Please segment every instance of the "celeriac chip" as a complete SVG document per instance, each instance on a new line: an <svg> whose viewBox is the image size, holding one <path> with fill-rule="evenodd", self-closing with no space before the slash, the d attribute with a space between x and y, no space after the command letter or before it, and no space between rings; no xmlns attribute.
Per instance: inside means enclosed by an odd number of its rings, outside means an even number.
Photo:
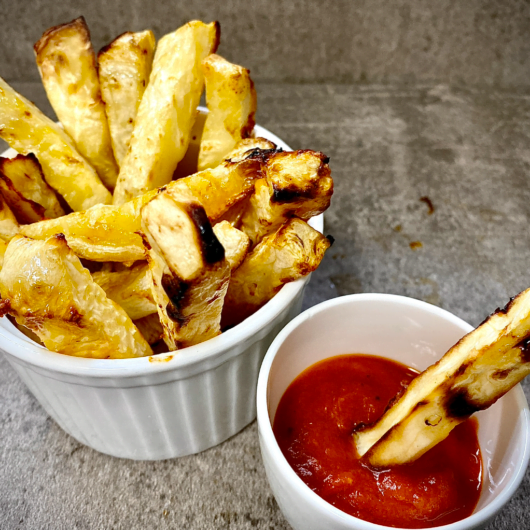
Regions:
<svg viewBox="0 0 530 530"><path fill-rule="evenodd" d="M159 190L152 190L121 206L98 206L83 212L76 212L57 219L44 221L22 227L22 234L37 239L44 239L59 233L63 233L72 249L80 258L104 262L110 261L129 262L145 259L145 249L141 236L137 233L141 230L140 209L158 194ZM259 177L263 160L276 151L253 149L237 162L227 161L214 169L201 172L168 184L166 190L190 190L203 206L209 219L213 222L218 219L235 204L252 193L255 179Z"/></svg>
<svg viewBox="0 0 530 530"><path fill-rule="evenodd" d="M325 211L329 206L333 190L333 181L331 177L327 157L321 153L308 150L290 152L279 152L270 157L264 165L263 172L265 178L256 182L255 190L250 199L248 207L237 226L248 235L254 244L258 243L264 236L274 232L291 217L297 217L306 220Z"/></svg>
<svg viewBox="0 0 530 530"><path fill-rule="evenodd" d="M151 29L137 33L127 32L122 34L101 50L98 55L98 70L102 96L108 121L114 155L119 167L127 151L132 133L138 107L148 83L152 65L155 46L155 38Z"/></svg>
<svg viewBox="0 0 530 530"><path fill-rule="evenodd" d="M152 281L148 266L146 262L139 262L129 268L126 267L119 271L110 272L103 270L93 273L92 278L105 292L108 298L112 300L122 307L133 321L137 320L157 312L157 308L152 295Z"/></svg>
<svg viewBox="0 0 530 530"><path fill-rule="evenodd" d="M235 228L227 221L221 221L214 226L213 230L217 238L225 250L225 257L229 264L232 271L239 267L248 253L250 246L250 238L243 232Z"/></svg>
<svg viewBox="0 0 530 530"><path fill-rule="evenodd" d="M276 150L264 150L257 148L246 152L236 160L226 160L214 168L203 171L169 184L167 190L185 184L199 200L205 209L210 221L217 222L232 207L252 193L255 181L261 176L261 169L270 156L277 152Z"/></svg>
<svg viewBox="0 0 530 530"><path fill-rule="evenodd" d="M131 262L147 259L141 235L136 232L140 230L140 218L138 212L124 212L119 208L109 205L99 205L82 212L76 212L57 219L43 221L22 227L21 234L36 239L46 239L56 234L62 233L75 254L81 258L93 261L108 262L106 261Z"/></svg>
<svg viewBox="0 0 530 530"><path fill-rule="evenodd" d="M499 309L478 327L460 340L437 362L415 378L404 392L377 422L354 433L355 445L360 456L365 456L373 466L386 466L412 462L449 435L452 429L478 411L489 407L526 376L530 373L530 288L516 296L504 309Z"/></svg>
<svg viewBox="0 0 530 530"><path fill-rule="evenodd" d="M201 63L205 57L216 50L219 40L219 23L206 24L199 21L192 21L162 38L158 43L148 84L139 106L128 151L122 162L116 188L114 194L114 204L120 205L139 195L170 182L178 163L185 155L189 141L189 136L196 114L204 82Z"/></svg>
<svg viewBox="0 0 530 530"><path fill-rule="evenodd" d="M112 149L110 135L99 83L95 56L90 39L90 33L83 17L79 17L71 22L48 29L34 46L37 64L49 101L66 131L74 141L78 150L94 167L105 185L112 190L116 184L118 169Z"/></svg>
<svg viewBox="0 0 530 530"><path fill-rule="evenodd" d="M45 241L36 241L19 235L11 241L4 256L4 265L0 273L0 313L13 315L19 324L34 332L50 351L81 357L102 358L123 358L150 355L152 351L123 309L107 298L104 292L92 279L88 270L84 269L79 260L68 247L64 237L57 235Z"/></svg>
<svg viewBox="0 0 530 530"><path fill-rule="evenodd" d="M275 295L285 283L297 280L315 270L323 258L325 252L330 245L328 239L312 228L304 221L294 218L285 223L277 232L263 239L246 257L243 262L232 274L223 309L222 320L222 329L232 326L242 321L261 307Z"/></svg>
<svg viewBox="0 0 530 530"><path fill-rule="evenodd" d="M159 316L164 330L164 340L170 350L194 345L214 337L220 333L220 323L222 306L230 275L230 268L225 256L224 249L214 234L203 207L186 187L178 189L167 189L158 195L142 209L142 227L150 246L149 261L153 277L153 294L158 307Z"/></svg>
<svg viewBox="0 0 530 530"><path fill-rule="evenodd" d="M13 158L6 158L0 157L0 188L5 199L15 215L19 223L28 224L48 218L56 218L61 216L65 213L59 202L55 193L45 182L40 165L33 154L25 156L20 154Z"/></svg>
<svg viewBox="0 0 530 530"><path fill-rule="evenodd" d="M240 66L233 64L216 54L212 54L205 58L202 64L205 82L207 105L209 110L202 135L198 163L199 171L217 166L237 144L241 140L249 137L254 129L257 103L256 94L249 70Z"/></svg>
<svg viewBox="0 0 530 530"><path fill-rule="evenodd" d="M111 196L92 167L77 151L70 137L60 127L47 117L34 105L11 88L4 80L0 78L0 138L4 139L12 148L22 154L34 153L40 162L47 183L62 196L74 211L84 210L96 204L111 202Z"/></svg>

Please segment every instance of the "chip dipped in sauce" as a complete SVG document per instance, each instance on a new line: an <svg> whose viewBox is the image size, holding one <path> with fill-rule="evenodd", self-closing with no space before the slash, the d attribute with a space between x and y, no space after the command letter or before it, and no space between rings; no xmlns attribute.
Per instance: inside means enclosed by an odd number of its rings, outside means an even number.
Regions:
<svg viewBox="0 0 530 530"><path fill-rule="evenodd" d="M301 479L317 494L332 505L353 516L381 525L404 528L428 528L452 523L471 515L479 499L482 483L482 461L478 441L476 420L469 420L456 427L448 437L413 463L386 469L373 468L357 455L351 434L357 426L374 422L382 415L390 401L416 376L417 372L399 363L377 356L355 354L337 356L319 362L307 369L294 380L283 395L276 412L273 430L283 454Z"/></svg>

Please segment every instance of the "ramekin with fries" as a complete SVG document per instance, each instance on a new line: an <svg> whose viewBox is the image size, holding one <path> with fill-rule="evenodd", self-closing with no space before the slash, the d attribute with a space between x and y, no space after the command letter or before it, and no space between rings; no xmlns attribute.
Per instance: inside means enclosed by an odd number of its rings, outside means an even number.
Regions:
<svg viewBox="0 0 530 530"><path fill-rule="evenodd" d="M215 55L220 39L219 24L192 21L156 42L152 32L124 33L95 55L83 17L47 30L34 48L45 90L61 124L54 123L0 78L0 135L13 150L0 161L0 251L3 259L0 281L0 348L43 406L65 430L85 444L112 455L138 459L161 459L197 452L223 441L254 419L254 395L259 366L267 347L281 327L300 311L304 287L331 243L322 233L322 212L329 206L334 187L326 155L310 150L294 151L266 130L255 125L256 93L248 70ZM205 87L208 110L197 108Z"/></svg>

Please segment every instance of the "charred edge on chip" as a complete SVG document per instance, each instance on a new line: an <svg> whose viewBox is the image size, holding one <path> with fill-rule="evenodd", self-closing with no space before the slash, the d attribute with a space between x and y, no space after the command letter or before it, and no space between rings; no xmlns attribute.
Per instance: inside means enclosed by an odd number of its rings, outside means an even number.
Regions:
<svg viewBox="0 0 530 530"><path fill-rule="evenodd" d="M213 230L210 222L202 205L194 204L189 204L186 209L200 236L201 251L204 259L208 264L213 264L225 258L225 252L224 248L216 236Z"/></svg>
<svg viewBox="0 0 530 530"><path fill-rule="evenodd" d="M391 408L395 405L398 400L402 397L405 392L407 388L407 387L403 386L394 397L390 399L383 413L383 415ZM376 423L378 422L374 422L374 424Z"/></svg>
<svg viewBox="0 0 530 530"><path fill-rule="evenodd" d="M219 22L215 20L214 25L215 39L212 45L211 53L216 53L220 43L221 33L221 27Z"/></svg>
<svg viewBox="0 0 530 530"><path fill-rule="evenodd" d="M271 202L276 203L290 203L294 202L299 199L310 199L314 198L317 194L317 187L312 187L302 190L295 186L289 186L280 188L275 184L273 184L273 193L271 198Z"/></svg>
<svg viewBox="0 0 530 530"><path fill-rule="evenodd" d="M187 283L180 281L175 277L169 274L164 274L162 277L162 286L170 301L165 308L170 319L182 326L187 322L187 318L182 314L180 305L189 287Z"/></svg>
<svg viewBox="0 0 530 530"><path fill-rule="evenodd" d="M365 422L361 422L356 425L353 428L351 432L352 435L356 433L360 432L371 427L374 424L363 423Z"/></svg>
<svg viewBox="0 0 530 530"><path fill-rule="evenodd" d="M451 417L459 419L466 418L478 411L482 408L472 402L466 389L458 389L450 394L445 403L444 407L448 415Z"/></svg>
<svg viewBox="0 0 530 530"><path fill-rule="evenodd" d="M280 187L273 183L273 193L271 198L271 202L276 203L287 203L294 202L299 199L314 199L318 197L321 192L320 188L321 184L318 182L313 182L312 184L303 189L295 185ZM309 153L313 156L320 158L321 162L316 174L321 178L330 177L330 170L327 164L329 160L323 153L306 150L299 150L294 152L295 156L300 156ZM284 153L287 155L292 155L292 153Z"/></svg>
<svg viewBox="0 0 530 530"><path fill-rule="evenodd" d="M134 232L141 237L142 241L144 246L147 251L150 251L152 248L147 238L143 232L139 231L138 232Z"/></svg>
<svg viewBox="0 0 530 530"><path fill-rule="evenodd" d="M329 234L325 236L328 241L329 241L330 245L330 248L335 243L335 239L331 234L330 236Z"/></svg>
<svg viewBox="0 0 530 530"><path fill-rule="evenodd" d="M518 295L511 297L508 303L502 308L498 307L489 315L481 322L479 326L483 324L489 320L489 319L498 314L502 314L506 315L509 311L518 297L519 295L518 293Z"/></svg>
<svg viewBox="0 0 530 530"><path fill-rule="evenodd" d="M117 42L125 37L125 36L130 35L135 35L131 32L127 31L118 36L112 41L108 44L101 48L98 53L98 59L99 59L101 55L105 54L107 52L111 49L115 47Z"/></svg>
<svg viewBox="0 0 530 530"><path fill-rule="evenodd" d="M464 374L464 373L470 364L471 363L462 363L458 368L454 375L455 378L460 376Z"/></svg>
<svg viewBox="0 0 530 530"><path fill-rule="evenodd" d="M38 64L42 63L43 57L39 57L39 56L49 43L57 34L70 27L78 30L79 34L83 34L84 40L91 46L91 41L89 29L83 16L80 16L70 22L52 27L45 31L40 39L35 43L34 48L37 58Z"/></svg>
<svg viewBox="0 0 530 530"><path fill-rule="evenodd" d="M265 149L256 148L250 150L245 153L245 160L256 160L262 163L266 163L273 155L283 152L283 148L279 148Z"/></svg>
<svg viewBox="0 0 530 530"><path fill-rule="evenodd" d="M402 387L394 397L389 400L381 417L383 417L389 409L393 407L398 400L400 399L405 392L407 387ZM381 420L379 419L374 422L370 423L364 423L362 422L356 425L352 431L352 433L359 432L371 428ZM421 405L419 403L417 406Z"/></svg>

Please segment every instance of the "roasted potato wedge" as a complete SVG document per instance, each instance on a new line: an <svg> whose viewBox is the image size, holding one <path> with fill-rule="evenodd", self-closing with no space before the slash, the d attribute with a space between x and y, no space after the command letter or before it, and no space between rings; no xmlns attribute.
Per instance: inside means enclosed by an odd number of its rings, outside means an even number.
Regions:
<svg viewBox="0 0 530 530"><path fill-rule="evenodd" d="M11 240L14 236L18 234L20 230L20 227L13 213L7 204L3 196L0 193L0 239L7 242Z"/></svg>
<svg viewBox="0 0 530 530"><path fill-rule="evenodd" d="M20 154L13 158L6 158L0 157L0 188L6 201L14 213L19 223L28 224L45 219L57 218L65 214L54 191L48 185L44 179L40 165L36 157L32 153L26 156Z"/></svg>
<svg viewBox="0 0 530 530"><path fill-rule="evenodd" d="M225 256L224 249L215 235L209 222L205 210L192 193L185 187L178 189L167 189L159 194L142 209L142 228L147 237L150 248L149 260L153 276L154 296L158 306L160 320L164 329L164 339L169 349L173 350L197 344L220 334L220 323L222 306L230 275L230 268Z"/></svg>
<svg viewBox="0 0 530 530"><path fill-rule="evenodd" d="M151 276L147 262L139 262L128 268L124 268L120 271L110 272L101 270L92 274L93 279L105 292L107 297L122 307L133 321L137 320L157 312L157 308L152 295L152 283Z"/></svg>
<svg viewBox="0 0 530 530"><path fill-rule="evenodd" d="M127 151L132 133L138 107L148 83L153 61L155 45L155 38L151 29L137 33L127 32L122 34L101 50L98 55L98 69L102 98L105 104L114 155L119 167Z"/></svg>
<svg viewBox="0 0 530 530"><path fill-rule="evenodd" d="M279 152L270 157L265 164L263 170L265 178L257 181L247 209L237 226L248 235L254 244L258 243L264 236L274 232L291 217L297 217L306 220L325 211L329 206L333 190L333 183L327 158L324 154L308 150L289 152Z"/></svg>
<svg viewBox="0 0 530 530"><path fill-rule="evenodd" d="M248 253L250 246L250 238L243 232L235 228L227 221L223 221L216 224L213 228L213 230L217 238L225 250L225 257L229 264L232 271L239 267Z"/></svg>
<svg viewBox="0 0 530 530"><path fill-rule="evenodd" d="M62 195L70 207L75 211L84 210L100 203L106 204L111 202L111 196L92 167L77 151L71 139L60 127L47 117L30 102L11 88L4 80L0 78L0 137L21 154L34 153L40 162L47 183L55 190Z"/></svg>
<svg viewBox="0 0 530 530"><path fill-rule="evenodd" d="M285 283L296 280L308 274L317 268L330 244L327 238L312 228L304 221L294 218L285 223L277 232L263 239L247 256L243 262L232 274L223 309L222 320L222 329L232 326L242 321L261 307L275 295Z"/></svg>
<svg viewBox="0 0 530 530"><path fill-rule="evenodd" d="M154 313L134 321L135 326L136 326L146 341L152 346L158 343L163 340L164 334L164 330L161 323L157 312Z"/></svg>
<svg viewBox="0 0 530 530"><path fill-rule="evenodd" d="M123 358L149 355L153 352L123 309L107 298L103 290L92 280L91 276L69 248L64 237L57 235L45 241L36 241L19 235L11 241L6 251L4 265L0 274L0 313L14 316L19 324L34 332L49 350L80 357L109 358Z"/></svg>
<svg viewBox="0 0 530 530"><path fill-rule="evenodd" d="M375 466L385 466L408 463L415 460L435 445L447 437L454 427L468 418L475 412L489 407L526 376L530 373L530 288L517 296L503 309L499 309L477 328L464 337L447 352L443 358L415 378L404 392L375 424L360 429L353 435L358 453Z"/></svg>
<svg viewBox="0 0 530 530"><path fill-rule="evenodd" d="M78 150L94 167L105 185L112 190L116 184L118 169L112 149L109 129L104 104L102 100L95 55L91 43L89 30L83 17L79 17L71 22L48 29L34 47L37 64L49 101L66 131L74 141Z"/></svg>
<svg viewBox="0 0 530 530"><path fill-rule="evenodd" d="M257 104L256 92L248 70L240 66L233 64L216 54L211 54L203 60L202 66L205 80L207 106L209 110L202 135L198 161L198 171L214 167L222 162L239 141L250 136L255 126L255 115Z"/></svg>
<svg viewBox="0 0 530 530"><path fill-rule="evenodd" d="M196 108L200 99L204 83L201 62L208 55L216 50L219 40L219 23L205 24L199 21L192 21L162 38L159 42L156 50L148 85L140 103L134 125L129 148L121 166L117 185L114 194L114 204L120 205L139 195L170 182L178 163L185 155L189 141L189 134L196 116Z"/></svg>

